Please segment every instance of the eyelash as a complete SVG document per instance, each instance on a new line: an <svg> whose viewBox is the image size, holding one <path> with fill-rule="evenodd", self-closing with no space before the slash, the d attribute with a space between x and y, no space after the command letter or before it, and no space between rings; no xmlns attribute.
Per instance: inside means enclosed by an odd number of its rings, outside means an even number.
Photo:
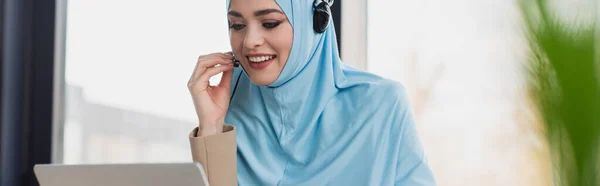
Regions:
<svg viewBox="0 0 600 186"><path fill-rule="evenodd" d="M281 21L278 21L274 22L267 22L262 24L262 26L268 29L272 29L280 25Z"/></svg>
<svg viewBox="0 0 600 186"><path fill-rule="evenodd" d="M230 24L232 25L228 28L233 29L237 31L238 31L244 28L246 26L242 24Z"/></svg>
<svg viewBox="0 0 600 186"><path fill-rule="evenodd" d="M281 21L276 21L274 22L266 22L262 24L263 27L267 29L273 29L280 25L281 23ZM241 30L247 26L243 24L230 24L229 28L234 30L237 31Z"/></svg>

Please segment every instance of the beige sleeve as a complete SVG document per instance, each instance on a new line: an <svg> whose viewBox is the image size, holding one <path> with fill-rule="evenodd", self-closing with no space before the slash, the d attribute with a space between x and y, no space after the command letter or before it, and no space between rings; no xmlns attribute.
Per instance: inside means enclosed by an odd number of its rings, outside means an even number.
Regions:
<svg viewBox="0 0 600 186"><path fill-rule="evenodd" d="M189 135L190 144L192 153L193 161L201 163L211 186L230 186L237 185L237 181L236 136L236 132L235 127L229 125L225 125L222 133L204 137L196 137L198 128L195 128Z"/></svg>

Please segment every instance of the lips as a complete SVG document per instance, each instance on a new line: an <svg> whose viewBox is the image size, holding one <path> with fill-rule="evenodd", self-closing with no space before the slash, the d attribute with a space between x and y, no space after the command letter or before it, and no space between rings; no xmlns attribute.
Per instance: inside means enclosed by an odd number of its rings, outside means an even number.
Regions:
<svg viewBox="0 0 600 186"><path fill-rule="evenodd" d="M273 55L264 55L262 56L248 56L248 59L250 62L257 63L263 62L274 58L277 56Z"/></svg>
<svg viewBox="0 0 600 186"><path fill-rule="evenodd" d="M275 55L260 54L257 54L253 55L248 55L247 58L248 59L250 68L254 69L255 70L261 70L266 68L278 57Z"/></svg>

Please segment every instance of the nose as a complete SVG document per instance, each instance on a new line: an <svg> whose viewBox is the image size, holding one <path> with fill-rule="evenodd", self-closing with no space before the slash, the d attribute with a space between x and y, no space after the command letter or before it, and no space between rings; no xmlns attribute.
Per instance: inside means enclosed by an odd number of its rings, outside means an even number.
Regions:
<svg viewBox="0 0 600 186"><path fill-rule="evenodd" d="M262 33L260 29L255 28L253 29L248 29L246 33L246 36L244 40L244 44L247 49L254 49L264 44L264 39Z"/></svg>

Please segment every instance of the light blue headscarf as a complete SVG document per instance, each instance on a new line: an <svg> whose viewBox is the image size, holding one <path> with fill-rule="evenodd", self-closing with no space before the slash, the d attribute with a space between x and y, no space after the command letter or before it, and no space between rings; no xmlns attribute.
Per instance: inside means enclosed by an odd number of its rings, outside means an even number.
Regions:
<svg viewBox="0 0 600 186"><path fill-rule="evenodd" d="M240 68L235 69L232 86L238 83L237 88L224 122L237 126L238 164L238 181L240 185L378 185L435 185L434 177L428 165L416 131L414 121L404 88L396 82L345 66L339 57L335 32L332 21L325 33L317 34L313 29L313 0L276 0L292 25L294 32L292 48L287 62L281 74L275 82L268 86L256 86ZM240 81L236 81L241 73Z"/></svg>

